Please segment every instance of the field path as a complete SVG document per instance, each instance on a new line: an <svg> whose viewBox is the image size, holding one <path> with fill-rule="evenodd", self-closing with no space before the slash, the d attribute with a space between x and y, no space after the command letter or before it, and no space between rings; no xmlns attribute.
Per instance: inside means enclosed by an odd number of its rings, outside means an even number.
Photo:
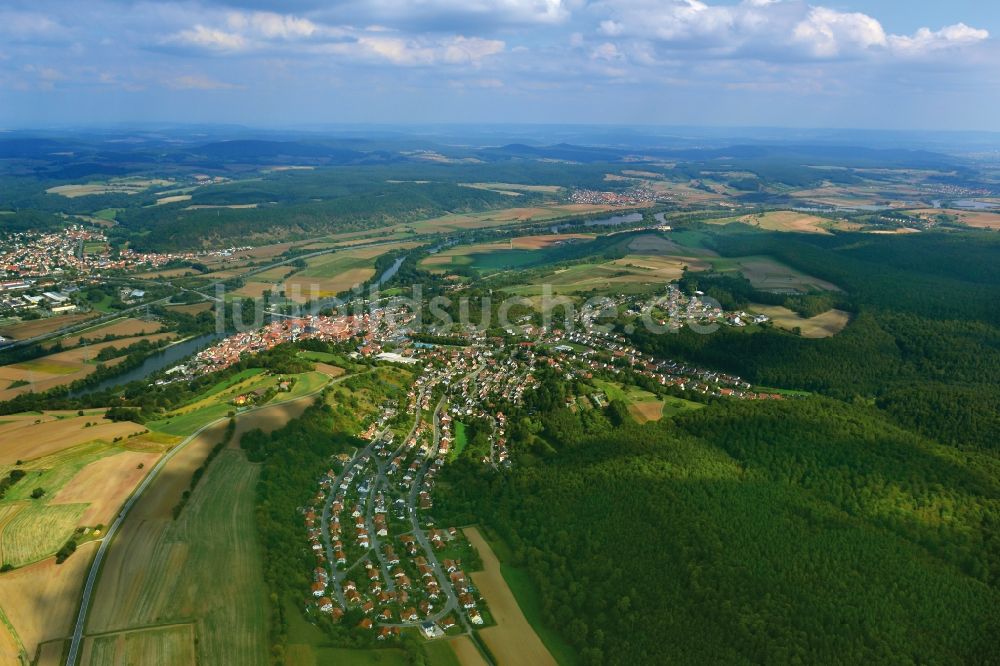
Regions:
<svg viewBox="0 0 1000 666"><path fill-rule="evenodd" d="M557 666L557 662L545 646L523 614L513 594L502 576L499 561L486 541L475 527L462 528L470 543L478 550L484 566L484 571L469 574L486 600L497 625L479 631L480 636L486 643L500 666L512 666L520 664L530 664L534 666Z"/></svg>

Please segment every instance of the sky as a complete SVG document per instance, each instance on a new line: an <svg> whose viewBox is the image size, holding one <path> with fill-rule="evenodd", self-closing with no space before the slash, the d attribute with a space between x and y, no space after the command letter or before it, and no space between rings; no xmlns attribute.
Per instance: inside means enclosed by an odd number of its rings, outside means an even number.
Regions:
<svg viewBox="0 0 1000 666"><path fill-rule="evenodd" d="M977 0L597 0L209 0L186 2L101 0L4 0L0 5L0 128L152 122L227 123L276 128L351 123L515 123L746 126L1000 131L1000 2Z"/></svg>

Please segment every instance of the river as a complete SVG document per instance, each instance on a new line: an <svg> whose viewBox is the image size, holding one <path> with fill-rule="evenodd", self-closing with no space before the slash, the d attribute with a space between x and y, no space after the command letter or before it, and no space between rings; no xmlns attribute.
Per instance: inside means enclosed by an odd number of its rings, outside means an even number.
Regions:
<svg viewBox="0 0 1000 666"><path fill-rule="evenodd" d="M174 364L178 361L199 351L207 346L212 342L225 336L219 333L211 333L189 338L169 346L147 358L142 364L122 374L107 378L96 384L71 393L72 398L143 379L156 372Z"/></svg>

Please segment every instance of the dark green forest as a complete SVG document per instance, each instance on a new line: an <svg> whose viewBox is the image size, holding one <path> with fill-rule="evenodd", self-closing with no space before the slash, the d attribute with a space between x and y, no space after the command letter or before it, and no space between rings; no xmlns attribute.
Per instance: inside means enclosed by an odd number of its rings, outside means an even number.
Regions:
<svg viewBox="0 0 1000 666"><path fill-rule="evenodd" d="M542 598L546 622L575 646L586 664L693 663L991 663L1000 622L1000 597L997 587L1000 559L998 462L990 454L958 453L896 427L874 410L814 397L807 400L767 403L720 402L672 422L638 426L613 405L607 415L560 410L525 419L519 428L523 453L510 476L492 476L470 461L448 467L439 486L439 505L455 520L481 520L493 526L513 548L516 564L529 570Z"/></svg>

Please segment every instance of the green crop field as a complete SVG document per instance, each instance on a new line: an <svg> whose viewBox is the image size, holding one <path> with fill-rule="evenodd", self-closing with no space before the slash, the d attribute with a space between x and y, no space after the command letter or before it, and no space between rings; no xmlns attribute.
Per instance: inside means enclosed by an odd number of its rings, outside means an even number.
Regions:
<svg viewBox="0 0 1000 666"><path fill-rule="evenodd" d="M192 625L175 625L96 637L90 647L90 658L88 662L91 666L116 666L123 664L155 663L161 666L184 666L196 663L196 656Z"/></svg>
<svg viewBox="0 0 1000 666"><path fill-rule="evenodd" d="M46 505L39 503L44 500L28 500L26 505L4 527L0 537L0 557L4 563L20 566L43 559L53 554L62 547L71 536L86 508L87 504Z"/></svg>
<svg viewBox="0 0 1000 666"><path fill-rule="evenodd" d="M255 488L260 468L248 462L241 451L223 450L210 466L177 520L164 519L138 534L129 546L135 558L120 575L127 589L118 594L97 598L88 631L99 633L151 626L196 623L194 640L197 659L186 663L267 664L268 609L254 521Z"/></svg>

